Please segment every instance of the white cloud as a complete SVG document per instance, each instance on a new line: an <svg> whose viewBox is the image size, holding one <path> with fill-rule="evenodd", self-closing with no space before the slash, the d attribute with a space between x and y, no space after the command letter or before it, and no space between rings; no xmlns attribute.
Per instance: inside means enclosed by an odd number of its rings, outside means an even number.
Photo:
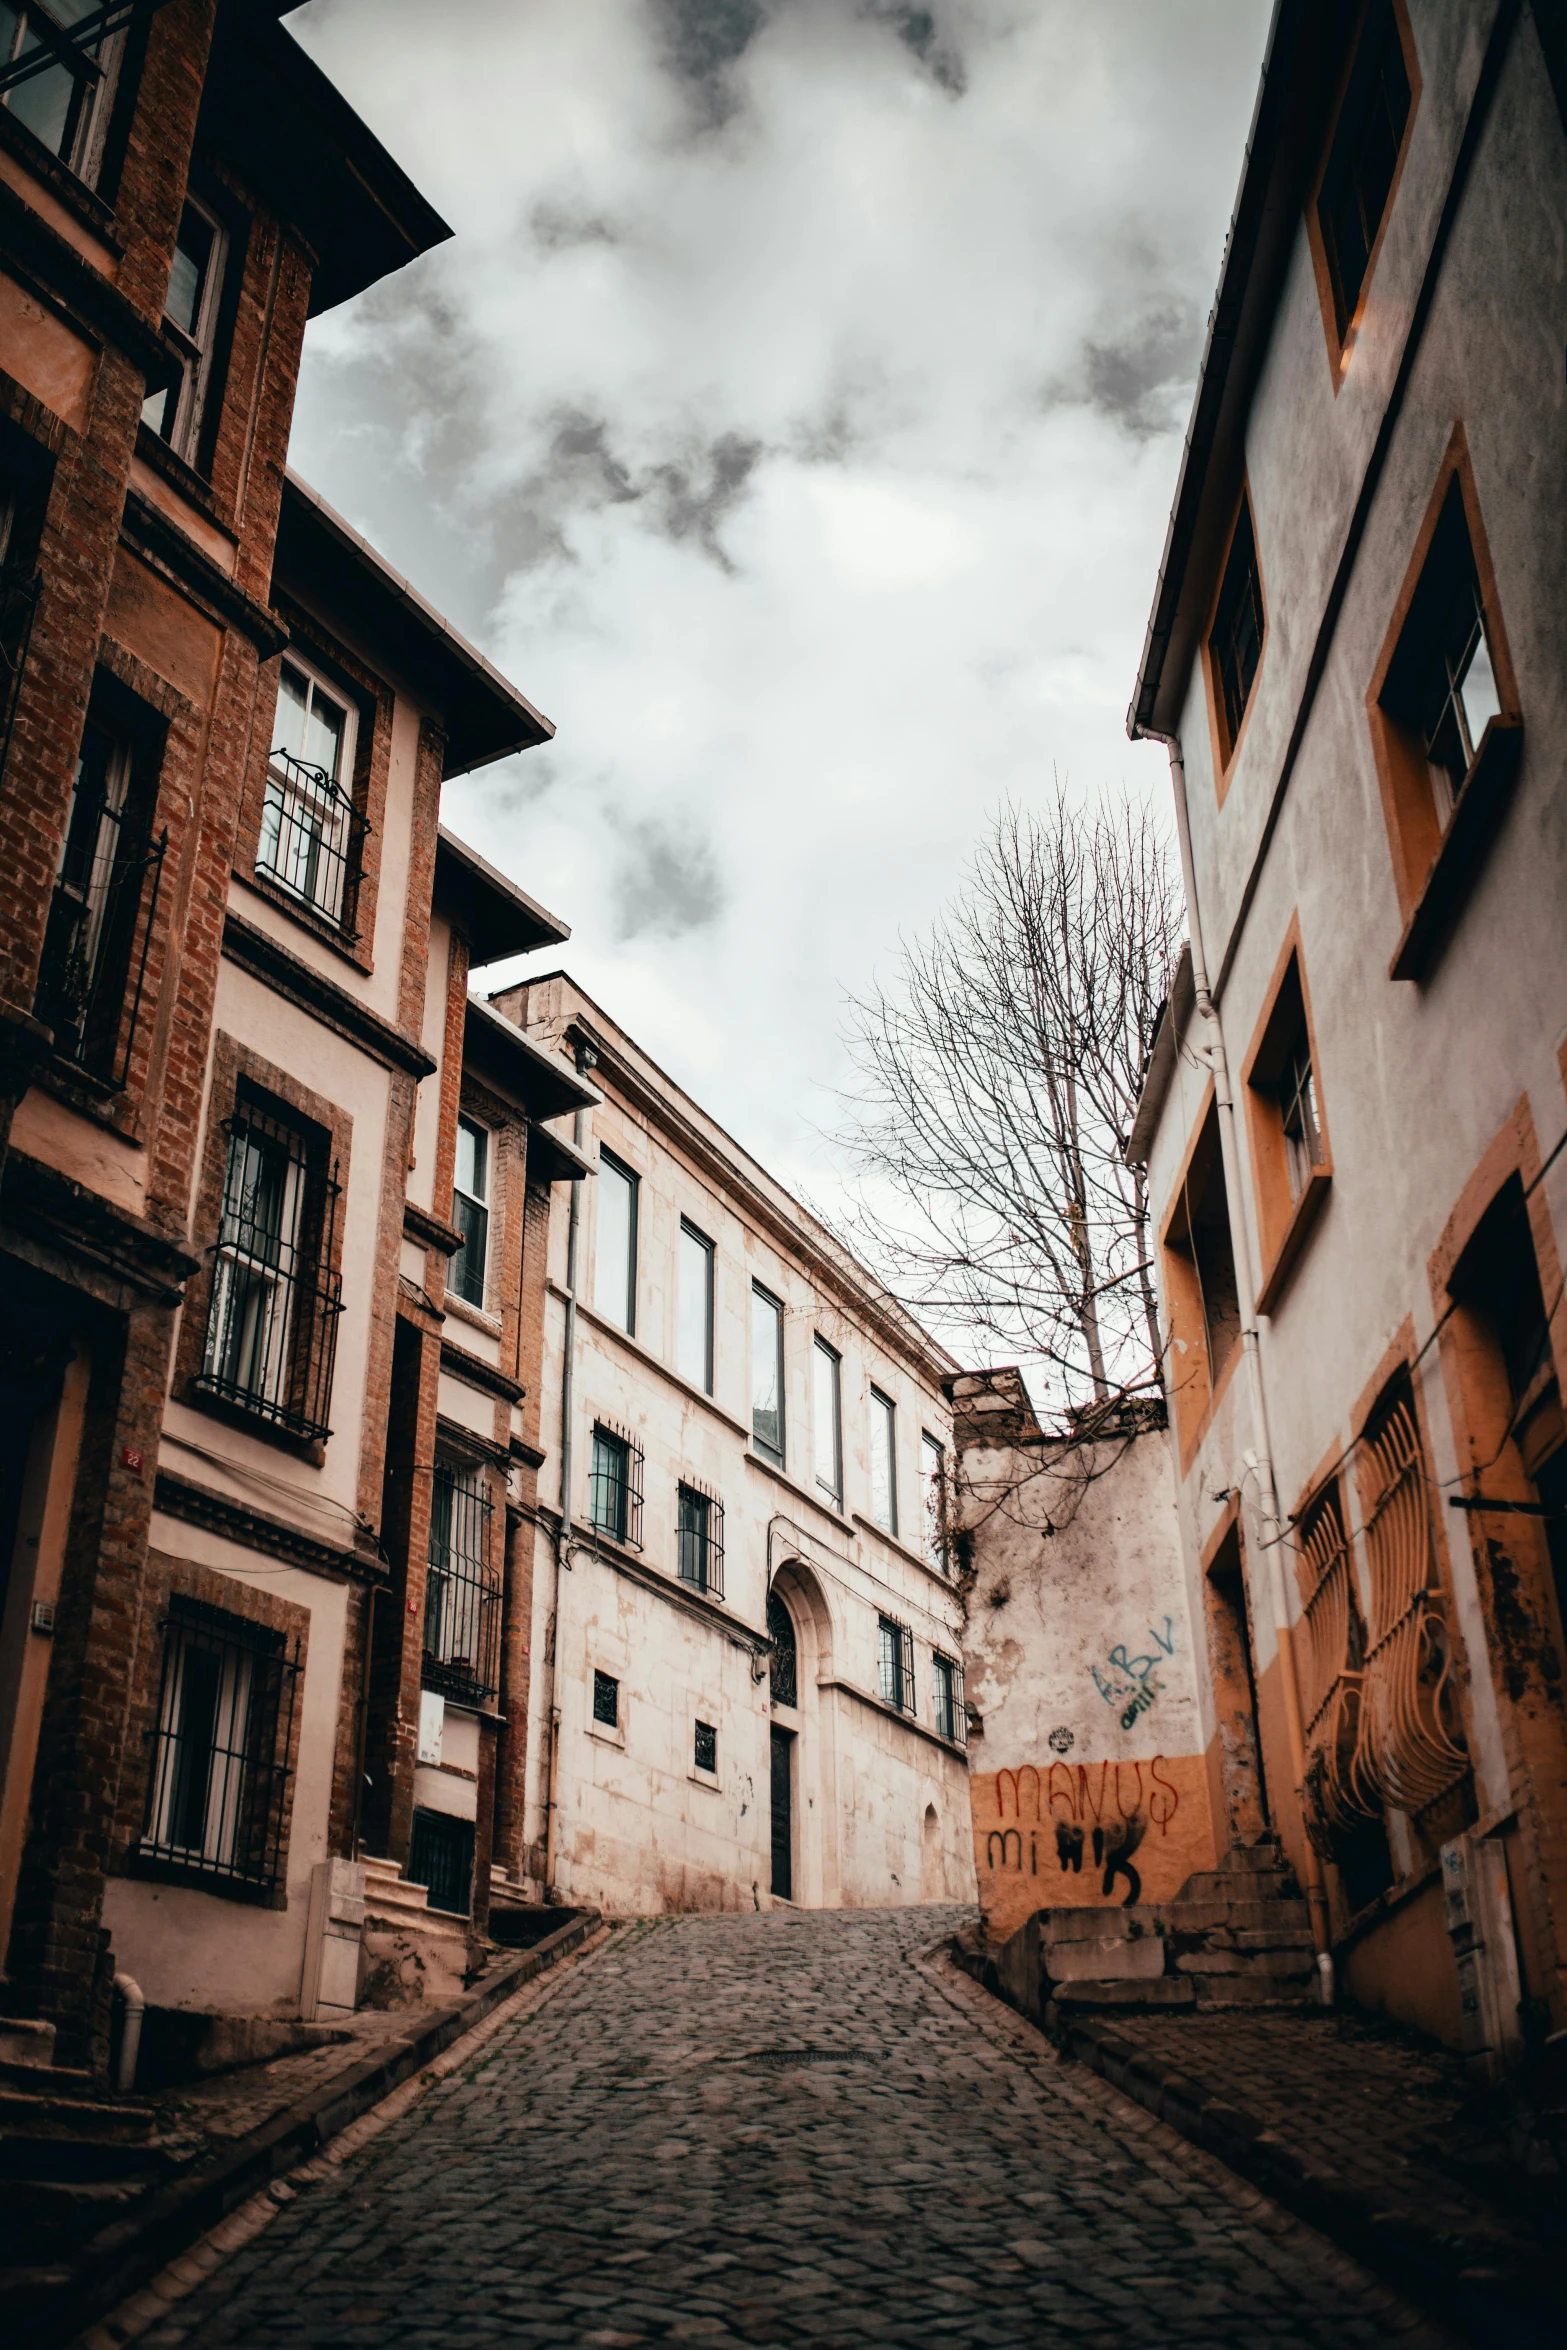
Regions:
<svg viewBox="0 0 1567 2350"><path fill-rule="evenodd" d="M925 11L878 0L444 0L318 0L288 21L454 225L457 239L309 334L293 461L558 721L553 747L449 790L447 819L574 924L568 966L678 1078L785 1178L830 1198L831 1167L815 1136L838 1071L838 1006L951 891L986 810L1065 771L1085 791L1153 772L1122 731L1265 31L1265 0L953 0Z"/></svg>

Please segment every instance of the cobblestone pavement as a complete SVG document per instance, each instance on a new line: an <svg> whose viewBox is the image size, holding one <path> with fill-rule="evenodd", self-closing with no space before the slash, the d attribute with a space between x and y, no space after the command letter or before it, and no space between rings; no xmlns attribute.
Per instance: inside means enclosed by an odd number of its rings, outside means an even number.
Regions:
<svg viewBox="0 0 1567 2350"><path fill-rule="evenodd" d="M304 2193L143 2339L148 2350L472 2343L630 2350L643 2343L1010 2345L1233 2345L1259 2350L1437 2341L1383 2288L1257 2194L1078 2068L1063 2065L1039 2035L926 1951L961 1913L926 1910L684 1918L630 1927L535 2013L514 2022L337 2170Z"/></svg>

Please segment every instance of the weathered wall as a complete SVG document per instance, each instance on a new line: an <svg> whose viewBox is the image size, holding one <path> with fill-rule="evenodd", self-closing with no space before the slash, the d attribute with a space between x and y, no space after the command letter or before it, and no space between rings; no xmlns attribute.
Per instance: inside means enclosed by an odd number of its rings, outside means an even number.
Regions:
<svg viewBox="0 0 1567 2350"><path fill-rule="evenodd" d="M1168 1900L1193 1871L1214 1866L1214 1834L1199 1708L1196 1637L1187 1604L1168 1447L1163 1434L1153 1431L1096 1449L1087 1484L1044 1441L964 1446L961 1504L974 1568L965 1645L969 1698L984 1723L971 1751L972 1819L981 1902L990 1936L1004 1939L1038 1907Z"/></svg>

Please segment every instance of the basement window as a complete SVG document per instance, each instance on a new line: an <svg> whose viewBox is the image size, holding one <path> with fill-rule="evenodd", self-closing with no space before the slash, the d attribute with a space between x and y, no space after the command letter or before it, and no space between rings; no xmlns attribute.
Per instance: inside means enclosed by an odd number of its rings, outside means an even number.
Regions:
<svg viewBox="0 0 1567 2350"><path fill-rule="evenodd" d="M619 1727L619 1680L595 1668L593 1676L593 1720L602 1726L612 1728Z"/></svg>
<svg viewBox="0 0 1567 2350"><path fill-rule="evenodd" d="M697 1719L694 1726L694 1768L699 1771L715 1775L717 1770L717 1727Z"/></svg>

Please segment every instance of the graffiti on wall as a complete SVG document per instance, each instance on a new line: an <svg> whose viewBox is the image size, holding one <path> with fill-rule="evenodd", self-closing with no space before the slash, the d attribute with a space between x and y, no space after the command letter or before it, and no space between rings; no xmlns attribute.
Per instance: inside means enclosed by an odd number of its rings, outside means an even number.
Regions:
<svg viewBox="0 0 1567 2350"><path fill-rule="evenodd" d="M1130 1655L1125 1641L1107 1651L1107 1664L1112 1678L1107 1679L1097 1664L1091 1667L1093 1680L1102 1699L1118 1713L1121 1727L1128 1731L1160 1695L1161 1685L1155 1676L1160 1663L1174 1655L1173 1616L1166 1616L1162 1633L1149 1626L1148 1637L1151 1653Z"/></svg>
<svg viewBox="0 0 1567 2350"><path fill-rule="evenodd" d="M1131 1906L1141 1898L1141 1877L1133 1859L1152 1826L1164 1837L1179 1807L1180 1796L1159 1755L1150 1762L1106 1762L1093 1766L1054 1761L1042 1771L1032 1764L997 1774L997 1807L1002 1825L988 1832L985 1863L990 1870L1039 1876L1042 1857L1047 1875L1052 1851L1059 1873L1081 1875L1086 1857L1101 1874L1102 1897L1112 1899L1119 1880L1127 1884L1122 1906ZM1009 1794L1014 1825L1006 1826Z"/></svg>

